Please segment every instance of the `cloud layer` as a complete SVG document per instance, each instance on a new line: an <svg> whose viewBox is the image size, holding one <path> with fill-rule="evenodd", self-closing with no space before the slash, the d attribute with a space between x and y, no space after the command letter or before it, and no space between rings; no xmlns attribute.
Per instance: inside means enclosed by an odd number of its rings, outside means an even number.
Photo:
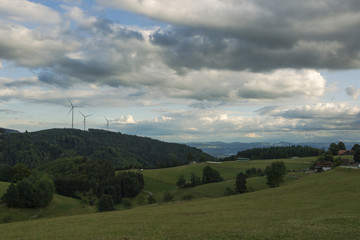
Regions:
<svg viewBox="0 0 360 240"><path fill-rule="evenodd" d="M267 135L283 137L292 132L303 138L315 134L322 135L326 130L329 135L358 128L359 107L346 103L326 103L322 99L327 93L330 84L321 71L332 70L360 69L359 31L360 19L360 3L356 1L283 1L276 0L226 1L217 0L205 1L174 0L168 1L97 0L86 4L82 1L63 1L55 7L25 0L0 2L0 69L5 71L10 68L26 72L25 76L0 76L0 105L13 101L18 101L66 106L66 98L71 97L78 105L95 108L100 106L141 108L153 113L151 117L137 117L131 114L117 114L112 125L116 130L174 139L189 139L199 137L215 140L219 132L231 139L239 138L264 139ZM107 16L108 7L120 9L164 22L159 26L124 25L116 18ZM360 92L357 86L343 86L343 90L354 102L359 98ZM0 112L20 114L5 107Z"/></svg>

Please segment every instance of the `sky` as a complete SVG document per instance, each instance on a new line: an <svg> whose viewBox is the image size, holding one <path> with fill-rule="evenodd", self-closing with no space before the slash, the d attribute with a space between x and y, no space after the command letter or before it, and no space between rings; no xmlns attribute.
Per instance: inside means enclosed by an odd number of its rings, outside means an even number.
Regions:
<svg viewBox="0 0 360 240"><path fill-rule="evenodd" d="M292 142L359 141L360 131L360 30L360 2L356 0L303 0L249 0L245 1L233 0L85 0L0 0L0 127L26 131L36 131L52 128L71 128L72 118L70 99L74 107L74 128L84 129L84 119L82 114L87 115L85 128L107 129L107 118L110 131L149 137L170 142L271 142L288 141Z"/></svg>

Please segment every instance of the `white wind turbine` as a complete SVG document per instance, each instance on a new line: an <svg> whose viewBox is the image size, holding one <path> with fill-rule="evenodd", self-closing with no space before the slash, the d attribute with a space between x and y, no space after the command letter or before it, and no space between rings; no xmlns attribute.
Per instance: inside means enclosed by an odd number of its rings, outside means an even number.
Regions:
<svg viewBox="0 0 360 240"><path fill-rule="evenodd" d="M109 130L109 122L112 120L108 120L104 115L104 117L107 122L107 130Z"/></svg>
<svg viewBox="0 0 360 240"><path fill-rule="evenodd" d="M72 123L71 128L73 129L74 114L74 108L77 107L73 105L69 97L68 99L71 106L71 108L68 113L68 116L71 111L72 113Z"/></svg>
<svg viewBox="0 0 360 240"><path fill-rule="evenodd" d="M86 128L86 118L90 116L93 116L91 115L85 115L80 111L79 111L83 117L84 118L83 122L84 126L84 132Z"/></svg>

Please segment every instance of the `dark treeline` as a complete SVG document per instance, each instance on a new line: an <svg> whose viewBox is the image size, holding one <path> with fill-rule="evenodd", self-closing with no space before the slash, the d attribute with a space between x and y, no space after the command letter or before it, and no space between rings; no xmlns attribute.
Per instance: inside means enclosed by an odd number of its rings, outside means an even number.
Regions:
<svg viewBox="0 0 360 240"><path fill-rule="evenodd" d="M115 204L121 203L122 198L133 198L143 189L144 181L142 174L137 172L121 172L116 174L113 165L108 161L91 160L85 157L77 157L75 158L59 159L42 166L39 170L46 172L53 178L56 191L58 193L65 196L81 198L84 196L100 198L103 194L111 195Z"/></svg>
<svg viewBox="0 0 360 240"><path fill-rule="evenodd" d="M76 129L51 129L35 132L27 133L0 134L0 164L7 164L13 166L17 163L21 163L31 168L34 168L48 162L61 158L80 156L85 156L94 159L107 159L114 165L116 169L145 168L155 168L176 166L185 164L190 161L213 160L214 158L198 149L182 144L168 143L145 137L141 137L101 130L91 129L88 131L83 131Z"/></svg>
<svg viewBox="0 0 360 240"><path fill-rule="evenodd" d="M235 160L238 158L248 158L253 160L262 159L278 159L283 158L300 157L304 157L317 156L325 151L307 146L293 145L295 146L278 147L260 148L255 148L242 151L239 152L235 155L222 159L222 161L230 161Z"/></svg>

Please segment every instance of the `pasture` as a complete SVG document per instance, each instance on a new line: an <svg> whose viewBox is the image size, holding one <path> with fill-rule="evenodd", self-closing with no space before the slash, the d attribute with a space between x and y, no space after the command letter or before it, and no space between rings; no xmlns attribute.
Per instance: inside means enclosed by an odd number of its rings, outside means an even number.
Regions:
<svg viewBox="0 0 360 240"><path fill-rule="evenodd" d="M191 201L147 205L128 210L46 219L4 224L0 224L1 238L10 240L15 239L70 239L83 240L88 239L99 240L110 239L119 240L129 239L133 240L142 239L270 239L357 239L360 233L358 225L360 221L360 205L356 203L360 196L360 189L358 185L360 178L360 170L338 168L329 172L310 175L290 182L277 188L268 189L244 194L218 198L208 198Z"/></svg>

